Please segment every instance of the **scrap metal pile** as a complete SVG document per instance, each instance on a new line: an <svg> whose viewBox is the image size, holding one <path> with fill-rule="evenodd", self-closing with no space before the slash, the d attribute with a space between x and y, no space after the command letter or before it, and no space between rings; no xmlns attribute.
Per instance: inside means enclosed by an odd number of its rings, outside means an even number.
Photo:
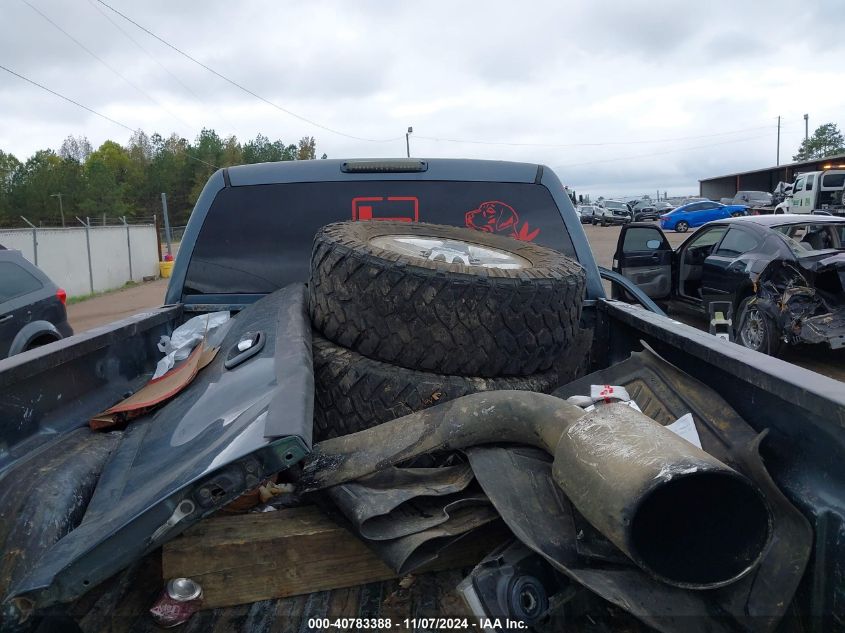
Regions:
<svg viewBox="0 0 845 633"><path fill-rule="evenodd" d="M399 574L430 563L444 549L499 521L512 535L474 570L459 589L477 615L517 618L539 629L559 627L572 597L583 591L594 593L659 631L771 631L787 610L809 556L812 534L809 525L769 478L756 449L763 440L715 393L647 350L609 369L581 378L547 396L539 386L562 384L585 365L583 339L590 336L577 328L584 277L564 256L539 248L443 227L366 223L328 226L316 239L310 289L315 328L316 404L315 425L320 440L307 459L296 488L300 495L322 491L348 520L351 528ZM474 250L487 248L488 267ZM460 376L467 369L486 378Z"/></svg>
<svg viewBox="0 0 845 633"><path fill-rule="evenodd" d="M840 252L821 259L808 261L801 267L788 262L775 261L762 272L757 282L755 302L759 309L771 318L787 340L811 343L828 343L834 350L845 346L845 264L845 257Z"/></svg>

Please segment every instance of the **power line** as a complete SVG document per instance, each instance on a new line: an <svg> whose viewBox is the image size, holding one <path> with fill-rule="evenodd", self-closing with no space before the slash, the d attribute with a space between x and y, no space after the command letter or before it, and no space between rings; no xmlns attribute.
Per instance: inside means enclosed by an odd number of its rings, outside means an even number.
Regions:
<svg viewBox="0 0 845 633"><path fill-rule="evenodd" d="M160 102L130 80L119 71L100 57L43 12L32 4L27 0L20 0L28 6L45 20L62 33L78 46L120 78L131 87L155 104L160 107L171 116L190 128L195 127L171 111Z"/></svg>
<svg viewBox="0 0 845 633"><path fill-rule="evenodd" d="M774 126L768 125L710 134L649 140L593 142L561 144L547 143L538 143L473 140L423 136L415 134L415 138L433 141L466 144L525 147L567 148L576 147L591 147L629 145L652 144L718 137L764 129L769 129Z"/></svg>
<svg viewBox="0 0 845 633"><path fill-rule="evenodd" d="M374 139L352 135L327 126L289 110L247 88L200 61L190 55L164 39L126 15L108 4L102 0L95 0L99 3L163 44L216 76L249 95L286 114L311 125L337 135L356 140L369 142L384 143L401 140L402 136L386 139Z"/></svg>
<svg viewBox="0 0 845 633"><path fill-rule="evenodd" d="M204 106L208 107L220 117L234 132L235 126L232 122L227 120L221 113L211 106L207 106L199 95L179 78L176 74L171 71L134 38L102 9L92 0L88 0L89 4L102 16L107 20L130 41L148 57L162 69L188 93Z"/></svg>
<svg viewBox="0 0 845 633"><path fill-rule="evenodd" d="M47 87L0 64L1 69L47 92L87 111L127 130L134 134L137 130L131 127L78 102ZM194 156L185 151L186 156L191 159L204 164L215 169L220 169L220 167Z"/></svg>
<svg viewBox="0 0 845 633"><path fill-rule="evenodd" d="M126 129L133 134L136 130L120 122L90 108L45 86L14 71L0 64L0 69L5 71L62 99L112 123Z"/></svg>

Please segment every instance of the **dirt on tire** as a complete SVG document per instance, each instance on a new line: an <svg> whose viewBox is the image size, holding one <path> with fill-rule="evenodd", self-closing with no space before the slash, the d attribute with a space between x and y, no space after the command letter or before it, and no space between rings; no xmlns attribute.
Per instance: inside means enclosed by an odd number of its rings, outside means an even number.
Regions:
<svg viewBox="0 0 845 633"><path fill-rule="evenodd" d="M496 390L522 390L548 393L572 378L575 368L567 370L552 370L528 376L489 378L443 375L412 370L369 359L351 350L339 346L315 334L313 338L313 358L315 375L314 442L356 432L471 393Z"/></svg>
<svg viewBox="0 0 845 633"><path fill-rule="evenodd" d="M450 226L374 221L327 224L315 237L311 264L310 307L313 324L327 339L367 357L411 369L453 376L528 376L549 370L574 342L578 330L585 285L585 272L575 261L554 250L502 236ZM428 259L373 246L373 238L391 235L455 240L511 253L528 264L516 269L494 268Z"/></svg>

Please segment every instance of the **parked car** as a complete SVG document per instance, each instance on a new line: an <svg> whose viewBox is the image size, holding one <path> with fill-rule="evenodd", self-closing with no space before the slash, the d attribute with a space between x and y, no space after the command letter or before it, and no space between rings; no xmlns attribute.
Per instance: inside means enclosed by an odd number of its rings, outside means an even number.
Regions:
<svg viewBox="0 0 845 633"><path fill-rule="evenodd" d="M712 201L698 201L681 206L665 214L660 216L660 224L661 228L682 233L687 231L692 227L699 227L711 221L740 216L747 215L748 207L743 205L725 205Z"/></svg>
<svg viewBox="0 0 845 633"><path fill-rule="evenodd" d="M654 202L646 200L639 203L632 208L633 221L652 220L657 220L661 215L667 213L676 207L666 202Z"/></svg>
<svg viewBox="0 0 845 633"><path fill-rule="evenodd" d="M744 205L752 208L759 207L769 207L773 206L773 194L762 191L738 191L731 201L726 204L732 205Z"/></svg>
<svg viewBox="0 0 845 633"><path fill-rule="evenodd" d="M53 283L42 271L25 259L19 251L6 249L0 245L0 359L73 335L73 331L67 320L65 291Z"/></svg>
<svg viewBox="0 0 845 633"><path fill-rule="evenodd" d="M625 202L610 200L604 200L596 210L591 224L599 224L603 226L623 224L631 221L631 212Z"/></svg>
<svg viewBox="0 0 845 633"><path fill-rule="evenodd" d="M633 281L653 299L667 300L677 308L688 308L711 317L716 302L729 304L723 312L732 314L736 342L755 350L775 355L783 344L822 343L833 349L845 348L845 218L792 215L764 215L734 218L708 223L673 251L661 230L651 225L636 224L623 227L614 259L614 269Z"/></svg>
<svg viewBox="0 0 845 633"><path fill-rule="evenodd" d="M578 205L576 210L579 215L581 223L584 224L594 223L593 220L596 211L599 207L596 205Z"/></svg>
<svg viewBox="0 0 845 633"><path fill-rule="evenodd" d="M0 363L0 550L7 554L0 570L0 610L5 628L73 631L79 619L86 630L151 629L149 601L162 593L161 548L167 541L195 555L209 545L208 531L193 527L279 472L281 482L298 481L302 462L317 474L338 467L344 460L318 459L330 445L344 444L353 420L371 425L415 411L438 416L459 439L471 415L446 401L477 390L500 390L478 416L505 416L492 430L502 442L523 413L508 405L527 396L553 403L555 397L515 390L551 391L564 381L577 390L563 395L591 394L593 385L624 385L656 424L699 428L693 439L736 470L715 472L703 453L679 467L665 467L665 444L649 443L645 454L613 450L613 435L590 414L577 434L587 447L624 462L606 481L628 505L612 514L638 529L633 542L659 556L661 569L687 575L669 585L615 548L553 483L549 454L520 451L512 460L492 460L503 484L486 488L492 497L520 478L530 491L489 505L543 525L539 564L524 568L508 556L477 567L496 572L484 592L513 605L501 614L520 622L545 613L546 583L566 583L558 605L575 595L598 601L588 613L631 611L648 626L667 631L748 629L750 613L772 631L785 613L802 630L835 630L842 584L845 454L845 395L838 381L718 339L667 317L638 287L621 275L599 267L557 174L545 166L505 162L399 159L294 161L223 168L211 175L191 215L162 306ZM456 573L416 576L421 600L384 600L396 591L396 580L284 599L270 592L252 606L199 610L186 630L252 631L258 622L286 630L310 630L337 606L370 618L453 616ZM131 420L124 432L92 431L91 419L147 385L162 354L155 344L189 318L219 311L234 313L213 345L219 351L178 395ZM375 312L356 290L368 284L385 308L374 327L359 328L360 340L377 341L367 354L422 352L415 363L502 359L556 349L554 368L524 363L531 375L508 373L486 378L410 368L368 357L327 339L342 317L347 336L354 321L350 304ZM343 243L324 251L329 224L347 230L354 213L363 216L449 224L454 240L426 240L422 224L380 242L396 251L386 275L358 256L378 247L371 239L342 254ZM282 580L317 566L293 537L283 547L246 542ZM757 492L738 504L734 492L749 478L772 499L772 521L746 521ZM372 449L416 446L431 440L425 425L407 424ZM218 596L237 586L227 578L241 563L237 550L217 548L211 566L227 575L217 583ZM606 501L593 482L605 474L588 459L593 450L570 460L594 472L575 481L599 509ZM322 330L314 325L316 283L305 286L316 266L325 272L319 294L344 303L343 312L324 304ZM181 613L195 609L199 599L173 606L192 583L175 583L159 610ZM475 251L480 267L466 264L478 236L501 238L494 249ZM637 307L607 299L603 283L622 288L640 303ZM549 263L565 274L552 286L533 274ZM363 450L348 461L378 468L390 467ZM349 576L332 568L319 576L347 588ZM562 420L537 408L535 416L563 431ZM546 469L541 478L516 467L528 460ZM645 486L630 477L647 466L656 471ZM494 331L478 326L480 315L506 323ZM690 488L691 475L702 468L711 481ZM689 583L725 578L714 592ZM549 311L567 321L551 334ZM628 521L639 507L651 509L648 519ZM364 232L377 232L380 221L359 222ZM665 482L676 486L672 494L653 494ZM274 556L281 551L297 554L282 565ZM573 336L573 345L557 347L558 336ZM556 250L538 257L534 244ZM711 515L714 500L728 512ZM709 532L704 555L699 529ZM199 575L207 598L211 581ZM412 327L431 314L420 332ZM560 361L573 373L558 374Z"/></svg>

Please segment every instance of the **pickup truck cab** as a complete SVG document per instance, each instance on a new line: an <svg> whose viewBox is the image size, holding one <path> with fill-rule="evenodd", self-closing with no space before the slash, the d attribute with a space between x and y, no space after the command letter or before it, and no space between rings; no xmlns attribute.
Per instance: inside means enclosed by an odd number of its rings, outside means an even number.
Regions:
<svg viewBox="0 0 845 633"><path fill-rule="evenodd" d="M791 194L787 194L785 200L775 207L775 213L812 213L816 211L823 211L835 215L845 215L845 170L839 169L800 173L794 181Z"/></svg>
<svg viewBox="0 0 845 633"><path fill-rule="evenodd" d="M838 382L720 339L668 318L643 291L620 274L598 268L580 221L556 174L544 165L474 160L297 160L226 168L212 175L199 197L183 237L164 306L0 361L0 543L5 552L16 552L0 568L1 618L16 631L31 625L40 614L119 617L128 628L149 628L145 612L126 611L120 597L136 582L127 575L164 544L274 474L296 468L314 447L315 372L306 286L314 236L325 224L345 220L437 222L547 246L577 261L584 273L583 307L578 328L588 354L577 376L610 370L639 353L658 355L688 379L716 392L748 426L748 451L762 452L766 472L784 503L798 509L797 528L816 534L803 555L810 563L771 573L803 578L800 593L786 601L763 609L778 620L788 607L813 631L832 630L845 602L845 467L845 393ZM224 310L232 313L215 359L175 398L114 432L92 432L87 423L101 412L147 385L162 354L155 344L190 317ZM310 618L325 616L328 603L346 604L347 613L377 615L386 595L377 593L314 594L283 606L271 599L244 610L217 610L191 630L249 630L257 622L271 623L285 613L284 630L308 630ZM421 581L429 606L454 588ZM607 298L604 283L622 288L637 305ZM742 586L760 587L765 599L771 577L747 575ZM699 413L706 404L689 385L684 391ZM651 394L651 384L633 376L632 391ZM86 600L94 588L98 589L99 603ZM661 395L655 394L648 406L660 406ZM443 610L412 612L448 616Z"/></svg>

